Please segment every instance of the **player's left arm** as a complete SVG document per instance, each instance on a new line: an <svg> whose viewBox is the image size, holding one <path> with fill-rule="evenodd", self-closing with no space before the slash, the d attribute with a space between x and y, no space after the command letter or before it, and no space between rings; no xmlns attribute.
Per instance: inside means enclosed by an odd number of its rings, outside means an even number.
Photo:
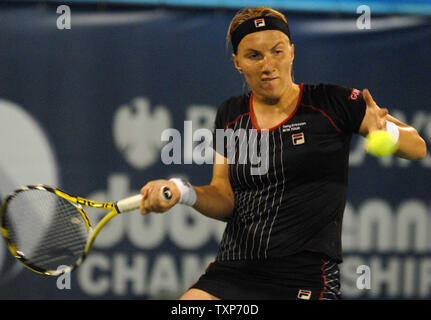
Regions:
<svg viewBox="0 0 431 320"><path fill-rule="evenodd" d="M394 154L399 157L411 160L417 160L425 158L427 151L426 144L424 140L419 134L416 129L402 122L389 114L385 116L386 120L396 124L399 129L399 134L398 147L397 152Z"/></svg>
<svg viewBox="0 0 431 320"><path fill-rule="evenodd" d="M399 157L411 160L417 160L422 159L426 156L427 150L426 144L423 138L419 134L416 129L402 122L389 114L387 109L381 108L376 104L368 90L366 88L363 92L363 97L366 103L366 112L362 121L359 132L361 135L365 136L376 130L386 130L386 125L387 121L394 123L399 129L398 149L395 155Z"/></svg>

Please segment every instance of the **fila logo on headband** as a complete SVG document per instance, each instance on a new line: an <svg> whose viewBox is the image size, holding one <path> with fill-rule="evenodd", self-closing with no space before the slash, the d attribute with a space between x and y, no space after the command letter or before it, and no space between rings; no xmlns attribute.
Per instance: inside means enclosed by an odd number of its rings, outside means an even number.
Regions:
<svg viewBox="0 0 431 320"><path fill-rule="evenodd" d="M256 28L265 27L265 20L262 18L254 20L254 23Z"/></svg>

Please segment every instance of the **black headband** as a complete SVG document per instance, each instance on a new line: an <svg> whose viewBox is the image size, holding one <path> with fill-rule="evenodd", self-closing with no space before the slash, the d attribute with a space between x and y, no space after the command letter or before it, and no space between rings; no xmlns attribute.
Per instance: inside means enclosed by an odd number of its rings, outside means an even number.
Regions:
<svg viewBox="0 0 431 320"><path fill-rule="evenodd" d="M278 18L270 16L263 16L261 17L257 17L247 20L241 24L232 32L231 37L231 41L234 53L236 54L238 46L241 40L247 35L251 33L267 30L278 30L284 33L288 36L289 40L291 40L290 35L289 25L282 20Z"/></svg>

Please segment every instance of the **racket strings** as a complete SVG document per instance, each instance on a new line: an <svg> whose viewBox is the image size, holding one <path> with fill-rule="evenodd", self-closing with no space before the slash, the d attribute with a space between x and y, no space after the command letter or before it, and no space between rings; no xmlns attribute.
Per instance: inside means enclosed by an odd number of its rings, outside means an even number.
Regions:
<svg viewBox="0 0 431 320"><path fill-rule="evenodd" d="M28 190L19 193L11 199L6 211L5 220L5 225L9 232L9 241L15 245L18 255L22 255L22 260L31 267L33 266L45 270L56 270L61 266L73 266L84 253L88 237L87 227L80 213L75 206L68 201L50 192L41 190Z"/></svg>

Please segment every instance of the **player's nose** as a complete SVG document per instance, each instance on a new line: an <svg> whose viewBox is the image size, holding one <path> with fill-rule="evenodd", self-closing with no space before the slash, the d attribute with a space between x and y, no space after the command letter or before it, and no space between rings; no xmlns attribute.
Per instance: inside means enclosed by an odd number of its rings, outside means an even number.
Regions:
<svg viewBox="0 0 431 320"><path fill-rule="evenodd" d="M274 71L274 64L272 58L267 55L265 55L262 60L262 73L267 74L268 74Z"/></svg>

